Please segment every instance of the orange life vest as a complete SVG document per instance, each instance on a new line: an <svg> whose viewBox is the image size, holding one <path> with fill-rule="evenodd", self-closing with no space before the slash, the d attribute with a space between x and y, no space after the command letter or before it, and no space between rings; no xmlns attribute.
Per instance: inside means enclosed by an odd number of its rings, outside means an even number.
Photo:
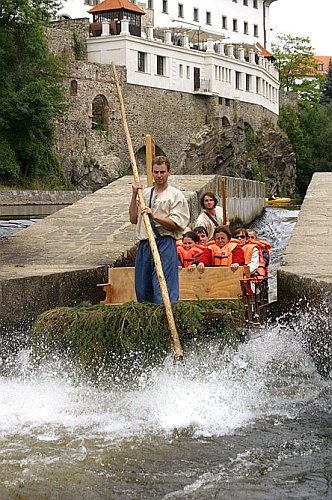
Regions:
<svg viewBox="0 0 332 500"><path fill-rule="evenodd" d="M269 258L270 256L270 251L271 245L266 242L258 240L259 241L253 241L248 243L242 247L244 251L245 255L245 264L249 264L251 260L254 248L258 248L259 256L259 265L257 269L253 274L255 278L259 281L261 281L267 278L268 272L268 266L264 260L263 254L263 250L267 250Z"/></svg>
<svg viewBox="0 0 332 500"><path fill-rule="evenodd" d="M212 266L231 266L233 257L232 252L239 242L229 241L227 244L220 248L218 245L214 244L209 246L212 253Z"/></svg>
<svg viewBox="0 0 332 500"><path fill-rule="evenodd" d="M257 272L258 275L260 279L263 279L268 277L268 265L265 261L263 255L263 251L264 249L267 253L270 260L270 253L271 245L267 242L260 240L256 242L259 246L259 251L260 249L259 256L259 266Z"/></svg>
<svg viewBox="0 0 332 500"><path fill-rule="evenodd" d="M249 265L252 259L253 253L255 248L259 249L258 250L258 252L260 252L260 248L257 242L253 241L245 244L242 248L244 252L245 258L245 265Z"/></svg>
<svg viewBox="0 0 332 500"><path fill-rule="evenodd" d="M177 247L177 252L181 263L184 268L186 268L190 266L194 260L196 260L206 249L205 247L198 245L196 245L188 249L184 249L186 248L182 245Z"/></svg>

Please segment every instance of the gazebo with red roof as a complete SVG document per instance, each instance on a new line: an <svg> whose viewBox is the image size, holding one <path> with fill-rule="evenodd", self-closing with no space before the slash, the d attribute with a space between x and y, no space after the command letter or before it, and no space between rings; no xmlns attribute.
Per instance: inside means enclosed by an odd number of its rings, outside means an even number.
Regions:
<svg viewBox="0 0 332 500"><path fill-rule="evenodd" d="M121 29L120 22L123 18L127 18L129 21L129 31L131 35L137 36L141 37L141 16L146 14L144 11L132 3L128 0L104 0L103 2L95 6L88 11L93 14L92 33L95 37L101 34L101 22L110 22L110 34L120 34ZM99 26L100 28L100 34L99 31Z"/></svg>

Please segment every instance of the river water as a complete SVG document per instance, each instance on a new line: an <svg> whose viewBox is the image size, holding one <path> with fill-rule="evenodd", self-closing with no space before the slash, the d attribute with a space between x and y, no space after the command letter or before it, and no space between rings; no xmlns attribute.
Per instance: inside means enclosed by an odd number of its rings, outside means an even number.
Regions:
<svg viewBox="0 0 332 500"><path fill-rule="evenodd" d="M180 499L297 499L332 498L332 415L331 380L321 378L301 344L300 334L315 317L310 311L286 326L281 320L254 333L250 341L242 344L237 352L220 353L215 340L203 341L186 352L184 363L174 363L170 355L162 364L142 373L133 368L130 379L109 382L101 377L99 385L77 378L74 370L60 359L52 359L37 369L30 366L28 350L21 350L5 375L0 376L0 498L41 499ZM271 207L257 224L260 235L273 243L272 262L280 255L294 227L297 212Z"/></svg>

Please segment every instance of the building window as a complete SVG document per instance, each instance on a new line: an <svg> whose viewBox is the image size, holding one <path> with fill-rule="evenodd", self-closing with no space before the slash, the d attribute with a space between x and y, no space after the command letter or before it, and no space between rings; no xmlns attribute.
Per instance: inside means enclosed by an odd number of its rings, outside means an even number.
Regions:
<svg viewBox="0 0 332 500"><path fill-rule="evenodd" d="M227 16L222 16L222 29L227 29Z"/></svg>
<svg viewBox="0 0 332 500"><path fill-rule="evenodd" d="M146 70L146 53L138 51L138 71L141 72L145 72Z"/></svg>
<svg viewBox="0 0 332 500"><path fill-rule="evenodd" d="M249 22L244 22L244 28L243 30L244 34L248 35L249 34L248 23Z"/></svg>
<svg viewBox="0 0 332 500"><path fill-rule="evenodd" d="M233 19L233 31L236 31L237 33L238 29L238 23L237 19Z"/></svg>
<svg viewBox="0 0 332 500"><path fill-rule="evenodd" d="M178 6L178 16L179 18L183 18L184 16L184 8L183 4L179 3Z"/></svg>
<svg viewBox="0 0 332 500"><path fill-rule="evenodd" d="M253 8L259 9L258 8L258 0L253 0Z"/></svg>
<svg viewBox="0 0 332 500"><path fill-rule="evenodd" d="M167 0L163 0L162 3L162 13L168 13L168 2Z"/></svg>
<svg viewBox="0 0 332 500"><path fill-rule="evenodd" d="M323 64L317 64L317 70L319 71L323 71L324 69L324 68Z"/></svg>
<svg viewBox="0 0 332 500"><path fill-rule="evenodd" d="M243 4L244 6L248 6L248 0L243 0Z"/></svg>
<svg viewBox="0 0 332 500"><path fill-rule="evenodd" d="M257 37L258 37L258 25L254 24L254 36Z"/></svg>
<svg viewBox="0 0 332 500"><path fill-rule="evenodd" d="M165 57L157 55L157 75L165 76Z"/></svg>
<svg viewBox="0 0 332 500"><path fill-rule="evenodd" d="M148 9L153 9L153 0L148 0Z"/></svg>
<svg viewBox="0 0 332 500"><path fill-rule="evenodd" d="M250 92L251 90L251 75L247 74L246 75L246 91Z"/></svg>
<svg viewBox="0 0 332 500"><path fill-rule="evenodd" d="M207 11L206 12L206 24L211 25L211 12Z"/></svg>
<svg viewBox="0 0 332 500"><path fill-rule="evenodd" d="M237 3L237 0L233 0L234 3Z"/></svg>
<svg viewBox="0 0 332 500"><path fill-rule="evenodd" d="M190 79L190 66L186 66L186 78L189 79Z"/></svg>
<svg viewBox="0 0 332 500"><path fill-rule="evenodd" d="M179 77L182 78L183 78L183 65L181 64L179 64Z"/></svg>
<svg viewBox="0 0 332 500"><path fill-rule="evenodd" d="M194 8L193 11L193 20L196 22L200 21L199 20L199 10L198 8Z"/></svg>
<svg viewBox="0 0 332 500"><path fill-rule="evenodd" d="M77 96L77 81L75 80L71 80L70 85L70 96Z"/></svg>
<svg viewBox="0 0 332 500"><path fill-rule="evenodd" d="M241 87L241 73L237 71L235 71L235 85L236 89L240 89Z"/></svg>

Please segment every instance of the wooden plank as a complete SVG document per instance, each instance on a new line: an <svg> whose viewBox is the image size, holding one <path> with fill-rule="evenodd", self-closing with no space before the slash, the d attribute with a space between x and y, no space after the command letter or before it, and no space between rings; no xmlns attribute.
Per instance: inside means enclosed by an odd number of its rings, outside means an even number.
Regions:
<svg viewBox="0 0 332 500"><path fill-rule="evenodd" d="M131 301L136 301L136 296L134 282L134 267L120 267L118 268L109 268L108 277L110 282L112 286L111 295L111 302L109 303L116 304L123 303Z"/></svg>
<svg viewBox="0 0 332 500"><path fill-rule="evenodd" d="M199 273L196 269L190 273L188 269L180 268L179 273L180 300L190 300L233 299L237 299L242 295L240 281L243 275L243 268L239 267L235 272L229 267L213 267L209 268L205 268L204 273Z"/></svg>
<svg viewBox="0 0 332 500"><path fill-rule="evenodd" d="M187 269L179 268L179 277L180 300L200 300L223 299L237 300L242 295L240 281L243 275L243 268L241 267L234 271L227 267L212 267L205 269L204 273L200 273L196 270L189 272ZM108 280L111 284L110 303L117 304L132 301L136 301L134 282L134 267L126 267L124 268L109 268L108 276Z"/></svg>

